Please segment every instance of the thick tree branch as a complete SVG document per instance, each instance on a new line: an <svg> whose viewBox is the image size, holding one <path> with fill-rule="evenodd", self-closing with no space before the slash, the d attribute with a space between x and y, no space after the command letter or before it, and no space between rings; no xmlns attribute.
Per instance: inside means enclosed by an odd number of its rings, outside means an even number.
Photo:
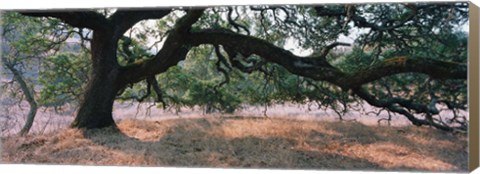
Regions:
<svg viewBox="0 0 480 174"><path fill-rule="evenodd" d="M403 73L410 73L408 72L421 73L426 74L435 79L467 79L467 65L453 62L449 62L427 58L411 58L403 56L403 57L390 58L361 70L349 73L346 75L337 79L334 83L348 89L357 87L363 84L371 82L387 76Z"/></svg>
<svg viewBox="0 0 480 174"><path fill-rule="evenodd" d="M326 58L326 57L330 51L334 48L338 46L351 46L350 44L341 42L335 42L325 47L322 51L320 57L322 58Z"/></svg>
<svg viewBox="0 0 480 174"><path fill-rule="evenodd" d="M109 27L109 23L107 19L102 15L96 12L92 11L78 11L74 12L68 11L70 12L64 11L50 11L46 12L40 11L29 11L27 12L20 12L22 15L34 17L51 17L59 19L68 24L74 27L83 28L88 28L94 30L101 30L105 29Z"/></svg>
<svg viewBox="0 0 480 174"><path fill-rule="evenodd" d="M324 59L316 59L312 57L299 57L284 49L278 47L266 41L251 36L247 36L221 30L208 29L203 31L191 33L189 37L189 43L193 45L209 44L216 45L221 45L230 50L229 52L236 52L247 57L254 54L259 56L270 62L279 64L284 67L292 73L312 78L316 80L323 80L332 81L339 76L343 76L339 70L333 67ZM229 53L230 56L232 53Z"/></svg>
<svg viewBox="0 0 480 174"><path fill-rule="evenodd" d="M186 40L189 40L187 32L188 32L193 24L200 18L203 13L203 9L194 9L188 11L187 14L178 20L172 31L169 32L169 35L164 44L163 48L157 53L153 59L147 60L138 64L134 64L126 67L122 67L121 72L120 78L123 85L130 83L134 83L153 75L161 73L166 71L172 66L176 65L179 61L184 60L190 48L186 42Z"/></svg>
<svg viewBox="0 0 480 174"><path fill-rule="evenodd" d="M116 26L115 35L116 39L117 38L123 35L127 30L140 21L144 20L153 19L158 19L162 18L167 15L171 12L171 9L138 9L134 10L130 9L118 9L109 19L112 23L112 24Z"/></svg>
<svg viewBox="0 0 480 174"><path fill-rule="evenodd" d="M466 79L467 69L467 65L451 62L447 62L433 59L400 57L389 59L362 70L345 73L332 66L323 59L316 59L312 57L302 57L296 56L291 53L268 42L257 38L219 30L204 30L206 31L195 32L190 35L190 43L193 45L210 44L217 45L222 45L230 50L229 53L234 51L247 56L254 54L259 56L270 62L278 64L284 67L292 73L311 78L315 80L324 80L330 82L339 86L346 90L357 87L363 84L377 80L384 77L401 73L406 73L411 72L427 74L434 78L449 79Z"/></svg>

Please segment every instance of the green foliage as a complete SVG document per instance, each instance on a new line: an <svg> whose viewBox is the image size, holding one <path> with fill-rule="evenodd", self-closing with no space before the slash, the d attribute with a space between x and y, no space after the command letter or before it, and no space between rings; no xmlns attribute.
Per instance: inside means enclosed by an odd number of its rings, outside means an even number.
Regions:
<svg viewBox="0 0 480 174"><path fill-rule="evenodd" d="M349 15L329 15L319 16L317 7L307 6L290 6L274 7L260 6L258 11L248 7L238 7L230 8L222 7L208 8L199 20L192 27L192 32L204 29L222 29L263 39L279 47L284 47L291 40L299 44L292 47L301 50L312 50L317 54L327 45L338 40L341 36L359 32L352 51L336 55L328 54L327 59L333 66L346 73L351 73L370 66L387 58L406 55L417 58L433 58L448 61L467 63L467 35L454 29L466 21L465 15L458 11L441 11L446 7L427 9L419 12L418 16L410 21L402 24L403 19L408 19L412 11L404 4L360 4L355 6L355 13L377 28L360 32L353 28L362 28L359 22L352 22ZM227 77L218 70L217 63L219 59L211 46L202 45L191 49L185 61L156 76L166 105L177 107L203 107L208 111L233 112L245 105L269 105L288 102L301 104L314 103L320 108L332 108L339 113L347 111L351 104L360 102L358 98L329 83L298 76L275 64L264 64L256 72L244 73L237 69L229 69L231 62L219 66L228 70L229 83L223 84ZM87 81L90 64L87 52L70 53L63 50L55 55L44 55L39 82L42 86L40 93L40 102L44 105L57 105L78 100ZM466 82L459 80L433 80L424 75L398 74L364 85L378 98L401 97L423 103L429 103L436 97L450 101L457 106L466 106ZM26 18L16 13L7 13L2 24L6 30L22 31L19 35L11 34L10 46L15 48L21 56L10 56L11 59L26 58L48 52L52 47L48 37L62 38L62 33L74 31L58 20L42 20L38 18ZM151 26L144 20L127 32L124 37L118 42L117 59L120 66L125 66L147 60L152 58L155 45L159 45L173 27L177 19L184 14L181 10L176 10ZM143 81L127 87L118 98L125 100L142 98L149 93L147 101L154 101L157 94L146 91L147 83ZM341 12L345 9L343 5L322 5L323 10L334 12ZM242 60L248 66L255 66L252 60L263 61L260 57L253 55ZM391 30L384 29L397 25L401 26ZM238 25L247 28L247 32ZM158 41L152 45L151 40ZM233 21L229 21L228 14Z"/></svg>
<svg viewBox="0 0 480 174"><path fill-rule="evenodd" d="M209 108L222 112L230 112L245 105L266 105L279 104L287 102L300 104L315 103L320 108L332 108L340 114L346 112L354 105L362 101L333 85L326 82L319 82L292 74L282 67L274 64L267 64L262 66L263 72L257 71L249 74L245 74L236 69L229 71L229 83L218 87L225 79L224 75L218 71L215 64L218 60L211 46L200 46L192 50L185 61L164 73L157 76L165 100L168 105L179 107L192 107L197 106ZM446 32L434 33L427 32L407 24L407 27L398 28L398 32L409 34L431 33L429 37L422 37L418 39L411 39L406 43L400 39L396 39L396 34L386 33L380 35L373 33L360 34L351 52L335 55L330 53L327 60L334 66L347 73L368 67L384 59L396 56L408 55L416 57L437 57L446 61L464 62L466 58L466 36L461 33L450 34ZM242 13L238 15L233 12L236 23L243 24L253 30L252 35L266 40L280 47L284 46L288 38L293 38L299 43L298 48L318 50L327 44L338 39L340 34L348 35L352 26L344 24L348 19L343 17L339 18L331 17L318 17L313 7L293 6L285 6L288 13L288 20L285 11L279 10L250 11L243 7L237 7L238 11L247 10L250 14ZM421 75L402 74L388 77L366 85L377 98L404 96L409 99L424 103L429 103L431 99L430 91L442 90L436 96L455 100L460 105L466 102L465 98L466 82L452 81L431 81L427 76ZM401 20L406 18L409 11L400 4L392 5L357 5L357 10L365 16L380 13L386 16L373 16L371 21L379 21L389 19ZM192 27L194 31L204 28L227 28L235 32L239 32L226 19L227 9L219 8L215 10L208 9L198 22ZM146 94L145 87L147 83L143 82L128 89L123 95L132 97ZM174 17L159 21L160 30L171 27ZM341 9L341 6L329 6L333 9ZM432 29L434 22L425 28ZM252 55L249 59L261 59ZM153 92L150 97L154 98Z"/></svg>
<svg viewBox="0 0 480 174"><path fill-rule="evenodd" d="M359 47L353 47L352 51L349 53L342 56L336 57L331 59L332 64L340 69L344 72L353 72L362 68L364 68L370 65L374 60L374 56L372 52L367 52L362 49Z"/></svg>
<svg viewBox="0 0 480 174"><path fill-rule="evenodd" d="M30 63L28 62L35 58L40 58L45 55L49 49L52 49L52 44L51 46L50 41L45 34L52 31L52 29L45 27L45 21L35 18L31 18L25 17L17 13L12 12L2 13L2 20L0 25L2 26L2 59L6 61L5 63L17 64L18 63Z"/></svg>
<svg viewBox="0 0 480 174"><path fill-rule="evenodd" d="M25 76L32 91L34 91L39 104L43 106L60 106L68 102L78 101L79 96L82 94L82 90L86 83L90 66L87 52L78 52L78 44L71 43L67 45L64 41L71 37L71 33L74 29L66 26L58 20L26 17L14 12L2 13L2 22L3 34L2 39L5 43L2 47L2 63L14 65ZM73 49L68 46L74 46Z"/></svg>
<svg viewBox="0 0 480 174"><path fill-rule="evenodd" d="M463 80L436 80L432 79L426 75L409 73L405 73L386 77L366 85L369 88L373 95L380 99L384 98L401 97L405 99L421 103L429 104L433 100L443 100L439 103L446 105L449 109L455 110L460 108L465 110L467 103L467 81ZM334 58L331 62L337 67L346 72L354 72L359 69L364 68L368 68L376 59L380 61L384 59L399 56L403 56L407 55L413 58L433 58L445 61L454 62L461 62L466 63L467 59L467 40L466 33L461 32L449 33L442 33L423 38L422 44L414 45L406 48L390 47L385 47L383 52L379 53L374 51L365 51L358 47L354 47L351 52L338 58Z"/></svg>
<svg viewBox="0 0 480 174"><path fill-rule="evenodd" d="M48 57L43 61L43 68L40 72L39 83L42 87L40 93L39 104L47 106L60 106L66 103L74 102L78 102L79 99L88 80L88 76L90 67L90 63L85 52L80 53L64 53Z"/></svg>
<svg viewBox="0 0 480 174"><path fill-rule="evenodd" d="M46 21L41 19L25 17L17 13L11 12L2 13L2 19L0 24L2 29L1 43L1 63L5 70L2 73L15 76L21 80L16 83L8 84L2 84L3 89L11 89L5 91L7 95L14 98L23 100L26 93L31 93L34 101L36 97L35 92L36 84L38 75L36 71L38 70L40 66L39 59L41 59L48 55L48 51L56 47L54 46L45 34L51 32L53 28L46 27ZM17 91L17 84L21 83L22 80L26 85L22 87L22 91Z"/></svg>
<svg viewBox="0 0 480 174"><path fill-rule="evenodd" d="M333 107L341 110L348 109L341 106L343 101L352 101L353 99L348 97L349 94L332 85L325 82L318 82L296 75L291 74L287 70L280 66L272 64L266 64L264 67L268 73L258 72L254 72L250 74L245 74L234 68L229 74L230 82L222 86L218 86L224 79L223 74L219 73L215 65L217 58L212 55L212 47L205 47L194 48L186 60L177 66L171 67L168 71L157 76L158 81L162 90L163 100L170 106L178 108L181 107L193 107L198 106L204 108L206 112L224 112L231 113L245 105L264 105L281 104L286 102L302 104L311 103L316 103L319 108L324 108ZM143 82L134 85L126 90L120 98L138 98L146 94L145 88L147 83ZM151 93L150 100L154 100L155 94Z"/></svg>

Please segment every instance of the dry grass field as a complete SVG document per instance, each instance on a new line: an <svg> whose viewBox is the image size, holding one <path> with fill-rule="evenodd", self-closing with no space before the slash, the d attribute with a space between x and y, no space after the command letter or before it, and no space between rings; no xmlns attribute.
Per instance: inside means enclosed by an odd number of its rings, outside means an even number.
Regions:
<svg viewBox="0 0 480 174"><path fill-rule="evenodd" d="M144 120L126 119L118 122L118 128L109 128L86 131L74 129L65 129L41 135L32 135L24 137L8 136L1 139L2 152L1 157L2 163L67 164L94 165L161 166L250 168L311 169L325 170L329 169L352 170L392 170L425 171L467 171L467 135L447 133L429 128L408 126L402 127L376 126L353 122L318 121L281 118L235 117L209 117L207 118L186 118L159 120Z"/></svg>

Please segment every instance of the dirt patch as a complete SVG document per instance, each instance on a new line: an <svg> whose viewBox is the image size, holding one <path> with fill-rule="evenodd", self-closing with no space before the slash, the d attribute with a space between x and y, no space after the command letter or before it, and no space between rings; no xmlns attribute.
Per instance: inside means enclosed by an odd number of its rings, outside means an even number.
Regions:
<svg viewBox="0 0 480 174"><path fill-rule="evenodd" d="M352 122L334 122L290 119L282 118L189 118L152 121L144 121L129 119L118 122L118 128L109 128L86 131L71 129L60 130L56 133L24 137L11 136L2 139L2 163L37 163L60 164L106 165L149 166L216 167L247 168L281 168L367 170L452 171L466 171L468 159L466 135L447 133L428 128L375 126Z"/></svg>

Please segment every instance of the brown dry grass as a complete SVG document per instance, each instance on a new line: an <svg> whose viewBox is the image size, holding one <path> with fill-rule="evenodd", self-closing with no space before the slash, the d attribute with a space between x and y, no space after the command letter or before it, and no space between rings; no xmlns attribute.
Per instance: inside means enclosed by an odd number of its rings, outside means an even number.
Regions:
<svg viewBox="0 0 480 174"><path fill-rule="evenodd" d="M463 171L467 171L467 139L465 135L447 133L428 128L408 127L389 127L367 126L359 123L345 122L306 121L278 118L272 119L235 117L226 117L222 118L197 118L154 121L125 120L118 123L118 129L110 128L88 131L69 129L50 134L25 137L2 137L2 161L9 163L37 163L60 164L105 165L166 166L256 168L295 168L318 169L379 170Z"/></svg>

